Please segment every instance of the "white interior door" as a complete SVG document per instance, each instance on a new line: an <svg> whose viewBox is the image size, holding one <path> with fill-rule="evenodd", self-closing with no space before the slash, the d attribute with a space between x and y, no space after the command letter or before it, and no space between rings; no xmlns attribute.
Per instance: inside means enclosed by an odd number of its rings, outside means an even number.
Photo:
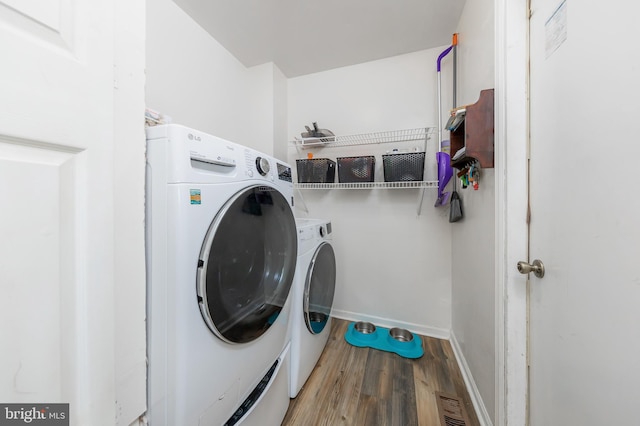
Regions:
<svg viewBox="0 0 640 426"><path fill-rule="evenodd" d="M113 1L37 0L1 0L0 5L0 51L3 57L0 72L0 260L0 360L0 401L4 403L70 403L71 425L114 425L114 377L113 332L114 315L113 276Z"/></svg>
<svg viewBox="0 0 640 426"><path fill-rule="evenodd" d="M531 23L531 78L530 259L540 258L547 269L543 279L530 275L530 419L533 426L639 424L636 405L640 399L640 271L638 264L640 233L640 197L636 188L640 143L635 129L640 113L640 48L639 4L623 0L588 2L574 0L533 0Z"/></svg>

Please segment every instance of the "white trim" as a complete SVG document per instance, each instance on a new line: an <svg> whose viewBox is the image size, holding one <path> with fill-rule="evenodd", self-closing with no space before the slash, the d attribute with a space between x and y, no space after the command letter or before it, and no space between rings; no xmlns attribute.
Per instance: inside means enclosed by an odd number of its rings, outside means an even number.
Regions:
<svg viewBox="0 0 640 426"><path fill-rule="evenodd" d="M495 22L495 106L494 127L495 147L494 151L495 161L495 285L495 361L495 425L506 426L506 406L507 400L505 374L505 297L505 277L503 272L505 268L505 236L506 232L505 205L506 182L504 177L505 149L502 149L506 136L506 120L505 101L506 72L505 21L506 10L505 0L496 0L494 4Z"/></svg>
<svg viewBox="0 0 640 426"><path fill-rule="evenodd" d="M141 415L139 418L134 420L129 426L143 426L148 425L148 421L146 417L146 415Z"/></svg>
<svg viewBox="0 0 640 426"><path fill-rule="evenodd" d="M495 58L496 102L495 151L496 219L496 331L495 336L496 352L495 419L498 426L521 426L527 424L527 296L526 279L518 273L515 266L518 260L527 260L527 171L528 118L528 1L495 0L496 54Z"/></svg>
<svg viewBox="0 0 640 426"><path fill-rule="evenodd" d="M448 340L450 337L450 330L426 326L410 323L369 315L340 310L334 308L330 316L349 321L365 321L370 322L377 326L390 328L395 327L403 328L420 335L425 336Z"/></svg>
<svg viewBox="0 0 640 426"><path fill-rule="evenodd" d="M482 426L494 426L481 396L469 367L453 331L451 332L450 342L460 370L468 392L477 415L479 421Z"/></svg>

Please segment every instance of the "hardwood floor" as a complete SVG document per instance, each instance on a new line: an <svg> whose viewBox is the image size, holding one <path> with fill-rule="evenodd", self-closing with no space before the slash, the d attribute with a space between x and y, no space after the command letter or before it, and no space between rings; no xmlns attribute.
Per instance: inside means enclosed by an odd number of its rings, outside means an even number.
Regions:
<svg viewBox="0 0 640 426"><path fill-rule="evenodd" d="M462 399L470 421L469 426L480 426L449 342L445 340L421 336L425 355L418 359L406 359L396 354L368 348L353 347L343 339L349 322L334 318L328 343L316 367L297 397L292 400L282 426L331 426L338 425L369 426L440 426L435 392L439 391L458 396Z"/></svg>

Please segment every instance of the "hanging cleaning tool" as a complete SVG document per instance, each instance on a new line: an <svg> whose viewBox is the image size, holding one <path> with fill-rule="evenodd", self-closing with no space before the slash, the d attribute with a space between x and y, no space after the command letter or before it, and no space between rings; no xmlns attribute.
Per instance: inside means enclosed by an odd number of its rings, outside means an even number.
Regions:
<svg viewBox="0 0 640 426"><path fill-rule="evenodd" d="M450 162L450 155L443 151L443 146L442 131L443 127L442 123L441 86L441 63L444 58L457 44L457 34L453 34L452 45L443 51L439 56L437 60L437 86L438 108L438 134L439 148L436 156L438 171L438 196L434 206L443 206L448 204L450 196L450 192L443 192L445 188L452 176L453 172ZM454 88L454 98L455 96L455 86ZM454 107L455 105L455 97L454 99Z"/></svg>
<svg viewBox="0 0 640 426"><path fill-rule="evenodd" d="M457 32L452 35L452 40L453 62L453 72L452 85L453 103L452 108L457 108L457 54L458 36Z"/></svg>
<svg viewBox="0 0 640 426"><path fill-rule="evenodd" d="M462 202L455 188L455 179L454 182L454 189L451 198L450 211L449 222L452 223L460 221L463 217Z"/></svg>
<svg viewBox="0 0 640 426"><path fill-rule="evenodd" d="M453 191L451 196L450 209L449 222L452 223L460 221L463 217L462 201L459 196L456 190L456 181L454 178L453 187ZM453 49L453 107L456 108L457 102L456 96L457 80L457 32L453 37L452 45Z"/></svg>

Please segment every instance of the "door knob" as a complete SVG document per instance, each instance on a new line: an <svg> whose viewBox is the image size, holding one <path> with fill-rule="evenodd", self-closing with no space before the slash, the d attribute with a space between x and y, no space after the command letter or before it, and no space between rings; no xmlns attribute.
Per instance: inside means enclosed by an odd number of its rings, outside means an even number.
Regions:
<svg viewBox="0 0 640 426"><path fill-rule="evenodd" d="M518 271L522 274L528 274L532 271L536 277L540 278L544 278L545 270L544 265L541 260L536 259L530 264L524 261L520 261L517 265Z"/></svg>

